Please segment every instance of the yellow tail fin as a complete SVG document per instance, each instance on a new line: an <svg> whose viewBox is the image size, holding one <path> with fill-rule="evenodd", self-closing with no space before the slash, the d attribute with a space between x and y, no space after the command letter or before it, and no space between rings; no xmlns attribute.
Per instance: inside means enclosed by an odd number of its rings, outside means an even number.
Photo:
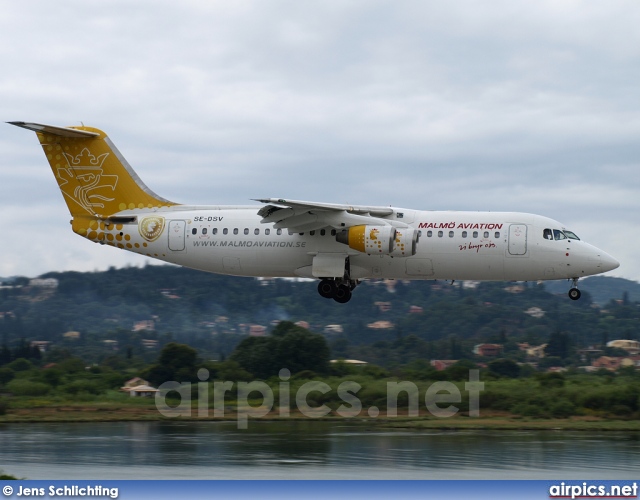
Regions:
<svg viewBox="0 0 640 500"><path fill-rule="evenodd" d="M90 218L105 219L121 211L139 209L172 206L176 204L160 197L148 188L140 179L103 131L88 127L79 127L65 128L25 122L9 122L14 125L35 131L41 144L72 216L80 218Z"/></svg>

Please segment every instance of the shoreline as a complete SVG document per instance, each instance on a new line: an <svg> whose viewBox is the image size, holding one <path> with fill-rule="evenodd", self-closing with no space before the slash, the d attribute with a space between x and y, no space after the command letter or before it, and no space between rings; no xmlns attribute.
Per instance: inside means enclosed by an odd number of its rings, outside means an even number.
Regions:
<svg viewBox="0 0 640 500"><path fill-rule="evenodd" d="M571 417L563 419L552 419L532 418L506 414L489 414L479 417L470 417L463 414L441 419L429 415L388 417L381 413L379 418L372 418L364 414L352 417L346 417L334 414L316 418L306 416L292 411L290 416L281 416L275 411L258 418L248 417L251 422L321 421L326 422L356 422L388 429L457 431L468 430L518 430L581 431L613 431L640 432L640 420L607 419L596 417ZM0 425L20 423L84 423L135 422L238 422L238 413L234 410L227 410L222 417L207 416L198 417L195 408L190 416L181 416L171 417L162 415L155 407L148 407L117 405L63 405L55 406L9 409L5 415L0 416Z"/></svg>

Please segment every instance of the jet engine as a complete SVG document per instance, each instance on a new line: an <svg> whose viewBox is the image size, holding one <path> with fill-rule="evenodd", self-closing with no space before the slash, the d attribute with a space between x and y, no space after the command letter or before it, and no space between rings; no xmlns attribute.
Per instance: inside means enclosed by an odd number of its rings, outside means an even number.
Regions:
<svg viewBox="0 0 640 500"><path fill-rule="evenodd" d="M394 247L391 255L395 257L407 257L415 255L416 252L419 234L417 230L412 228L401 228L396 231L396 236L394 242Z"/></svg>
<svg viewBox="0 0 640 500"><path fill-rule="evenodd" d="M371 255L389 255L393 252L397 233L395 227L384 225L385 226L357 225L340 232L336 236L336 241L347 245L353 249Z"/></svg>
<svg viewBox="0 0 640 500"><path fill-rule="evenodd" d="M357 225L349 228L336 234L336 241L347 245L351 248L369 255L388 255L396 257L406 257L415 255L418 241L418 231L412 228L405 228L397 229L392 226Z"/></svg>

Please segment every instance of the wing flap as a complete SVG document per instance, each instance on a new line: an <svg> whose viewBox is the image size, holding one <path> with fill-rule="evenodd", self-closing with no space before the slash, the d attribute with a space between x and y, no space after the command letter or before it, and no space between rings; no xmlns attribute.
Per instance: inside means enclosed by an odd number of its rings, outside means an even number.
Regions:
<svg viewBox="0 0 640 500"><path fill-rule="evenodd" d="M290 230L294 232L302 232L329 227L340 229L362 224L389 225L400 227L406 227L406 223L384 218L394 214L394 209L390 207L368 206L356 206L281 199L281 198L254 199L266 205L257 212L262 218L261 223L275 223L275 227Z"/></svg>
<svg viewBox="0 0 640 500"><path fill-rule="evenodd" d="M255 199L254 201L267 204L273 204L285 207L297 208L305 210L323 210L344 211L349 213L370 214L376 217L381 217L393 214L394 210L390 207L370 206L348 205L324 203L312 202L296 200L288 200L277 198L269 198L265 199Z"/></svg>

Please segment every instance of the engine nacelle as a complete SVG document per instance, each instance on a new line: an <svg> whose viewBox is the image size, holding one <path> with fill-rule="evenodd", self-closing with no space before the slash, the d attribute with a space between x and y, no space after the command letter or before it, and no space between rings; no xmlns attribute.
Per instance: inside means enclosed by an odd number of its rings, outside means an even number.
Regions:
<svg viewBox="0 0 640 500"><path fill-rule="evenodd" d="M419 234L417 230L412 228L401 228L396 231L396 235L394 243L394 248L390 255L397 257L407 257L415 255L416 253Z"/></svg>
<svg viewBox="0 0 640 500"><path fill-rule="evenodd" d="M371 255L391 255L394 249L396 237L396 230L394 227L385 225L381 226L363 225L360 225L351 227L344 231L340 232L336 235L336 241L347 245L353 249Z"/></svg>

